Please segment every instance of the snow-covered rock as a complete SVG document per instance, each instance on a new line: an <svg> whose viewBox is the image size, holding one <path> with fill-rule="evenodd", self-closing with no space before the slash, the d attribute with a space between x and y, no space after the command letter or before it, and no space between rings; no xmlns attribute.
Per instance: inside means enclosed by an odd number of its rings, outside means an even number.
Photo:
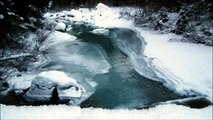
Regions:
<svg viewBox="0 0 213 120"><path fill-rule="evenodd" d="M49 26L56 26L58 23L54 20L49 20L48 23Z"/></svg>
<svg viewBox="0 0 213 120"><path fill-rule="evenodd" d="M56 71L46 71L48 72L43 72L38 75L37 77L42 78L44 78L49 80L54 83L55 83L60 87L67 87L71 85L77 85L77 81L67 76L64 72Z"/></svg>
<svg viewBox="0 0 213 120"><path fill-rule="evenodd" d="M73 9L69 11L62 11L54 13L52 13L48 12L44 14L44 19L45 17L46 21L55 20L57 19L57 21L69 21L70 23L77 24L87 24L99 27L103 27L107 28L116 27L128 28L129 26L133 25L133 21L129 21L124 19L119 18L121 17L120 15L121 9L111 8L101 3L100 3L94 8L96 9L89 10L91 9L84 8L76 9L78 10ZM60 16L65 16L63 17L58 17Z"/></svg>
<svg viewBox="0 0 213 120"><path fill-rule="evenodd" d="M35 77L32 82L30 88L26 93L24 96L24 98L28 101L32 102L39 101L50 101L51 103L51 98L55 96L55 95L59 97L59 101L68 101L81 98L81 97L83 93L83 88L77 81L72 78L67 76L64 72L56 71L45 71L47 72L42 72ZM74 100L73 102L75 102Z"/></svg>
<svg viewBox="0 0 213 120"><path fill-rule="evenodd" d="M8 81L9 85L10 86L15 90L22 90L26 89L30 87L31 83L33 80L35 76L36 75L28 74L24 74L20 76L15 76Z"/></svg>
<svg viewBox="0 0 213 120"><path fill-rule="evenodd" d="M35 17L29 17L30 22L32 22L32 23L37 21Z"/></svg>
<svg viewBox="0 0 213 120"><path fill-rule="evenodd" d="M105 36L109 35L110 31L106 29L102 28L97 28L99 29L94 29L92 32L92 33L101 35L105 35Z"/></svg>
<svg viewBox="0 0 213 120"><path fill-rule="evenodd" d="M73 41L77 39L77 37L69 34L67 33L60 32L58 31L53 31L55 32L51 32L47 38L46 41L51 41L57 43L65 41Z"/></svg>
<svg viewBox="0 0 213 120"><path fill-rule="evenodd" d="M106 5L102 3L100 3L95 7L97 10L104 11L111 11L111 8Z"/></svg>
<svg viewBox="0 0 213 120"><path fill-rule="evenodd" d="M55 30L61 31L65 31L66 27L65 23L60 22L56 24L58 25L55 26Z"/></svg>
<svg viewBox="0 0 213 120"><path fill-rule="evenodd" d="M0 19L4 19L4 17L1 13L0 15Z"/></svg>
<svg viewBox="0 0 213 120"><path fill-rule="evenodd" d="M15 17L15 13L11 12L6 13L9 15L14 15Z"/></svg>

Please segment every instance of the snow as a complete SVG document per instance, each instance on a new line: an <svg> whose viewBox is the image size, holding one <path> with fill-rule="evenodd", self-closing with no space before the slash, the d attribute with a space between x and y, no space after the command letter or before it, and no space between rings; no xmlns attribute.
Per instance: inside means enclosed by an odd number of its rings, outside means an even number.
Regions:
<svg viewBox="0 0 213 120"><path fill-rule="evenodd" d="M110 12L111 10L111 8L102 3L99 3L96 7L97 10L104 12Z"/></svg>
<svg viewBox="0 0 213 120"><path fill-rule="evenodd" d="M48 8L51 8L53 3L53 1L49 1L48 6Z"/></svg>
<svg viewBox="0 0 213 120"><path fill-rule="evenodd" d="M0 2L1 5L4 6L4 3L2 2Z"/></svg>
<svg viewBox="0 0 213 120"><path fill-rule="evenodd" d="M9 15L14 15L15 17L15 13L11 12L6 13Z"/></svg>
<svg viewBox="0 0 213 120"><path fill-rule="evenodd" d="M10 59L14 59L24 57L34 56L32 54L28 53L20 53L22 54L11 55L6 57L0 58L0 61L9 60Z"/></svg>
<svg viewBox="0 0 213 120"><path fill-rule="evenodd" d="M35 75L31 74L24 74L20 76L19 77L15 76L14 77L10 79L8 83L9 83L9 86L12 86L13 89L18 90L23 90L29 88L33 79L34 79Z"/></svg>
<svg viewBox="0 0 213 120"><path fill-rule="evenodd" d="M35 77L43 78L47 79L52 82L56 83L60 86L62 87L64 86L73 85L77 85L77 81L74 79L68 76L63 72L59 71L44 71L46 72L41 72L41 73L37 75L35 74L23 74L20 76L19 77L15 76L8 81L10 82L8 82L10 86L11 86L15 89L26 89L30 87L31 83Z"/></svg>
<svg viewBox="0 0 213 120"><path fill-rule="evenodd" d="M29 17L30 22L32 23L37 21L38 20L34 17ZM20 19L24 20L23 16L22 18L21 16Z"/></svg>
<svg viewBox="0 0 213 120"><path fill-rule="evenodd" d="M49 33L48 37L46 38L45 43L39 48L42 50L44 50L50 47L51 46L52 46L58 43L70 41L74 41L78 38L74 36L67 33L65 33L57 31L52 31L54 32L47 32L47 34Z"/></svg>
<svg viewBox="0 0 213 120"><path fill-rule="evenodd" d="M0 20L4 19L4 15L0 14Z"/></svg>
<svg viewBox="0 0 213 120"><path fill-rule="evenodd" d="M56 43L67 41L73 41L77 39L78 38L74 36L67 33L60 32L58 31L53 31L55 32L51 32L46 40L47 41L52 41Z"/></svg>
<svg viewBox="0 0 213 120"><path fill-rule="evenodd" d="M101 27L110 28L115 27L128 28L128 27L133 25L133 21L129 21L121 18L120 13L120 9L116 8L111 8L101 3L96 6L96 9L88 10L90 9L85 8L81 8L77 10L73 9L69 11L64 11L53 13L47 12L44 16L44 18L48 21L52 20L63 21L76 22L75 24L87 24L92 25L97 27ZM59 17L61 16L66 16L64 17ZM72 17L69 17L70 16Z"/></svg>
<svg viewBox="0 0 213 120"><path fill-rule="evenodd" d="M117 110L112 110L97 108L96 109L92 108L86 108L82 109L79 107L61 105L41 106L10 106L2 105L1 103L1 119L54 119L174 119L174 118L179 120L182 119L212 119L212 106L207 107L202 109L193 109L186 107L172 104L160 105L152 108L139 110L129 110L125 109Z"/></svg>
<svg viewBox="0 0 213 120"><path fill-rule="evenodd" d="M36 77L40 77L45 78L53 82L58 84L59 86L64 87L62 86L73 85L77 85L77 81L72 78L67 76L64 72L56 71L44 71L46 72L42 72Z"/></svg>
<svg viewBox="0 0 213 120"><path fill-rule="evenodd" d="M65 31L66 27L66 25L64 23L60 22L61 23L57 23L56 27L55 25L55 30L64 31Z"/></svg>
<svg viewBox="0 0 213 120"><path fill-rule="evenodd" d="M109 35L110 31L109 33L109 30L102 28L97 28L99 29L94 29L92 32L92 33L101 35L105 35L105 36Z"/></svg>
<svg viewBox="0 0 213 120"><path fill-rule="evenodd" d="M84 91L85 93L83 86L80 85L76 80L72 78L67 76L64 72L58 71L46 71L42 72L35 77L31 83L30 89L23 95L26 101L34 102L35 101L39 102L40 101L50 101L55 89L57 90L60 101L64 101L69 102L69 101L73 104L79 104L81 101L81 97L83 93Z"/></svg>
<svg viewBox="0 0 213 120"><path fill-rule="evenodd" d="M160 70L166 73L163 74L167 74L170 79L175 84L171 85L167 85L171 81L167 81L166 86L170 88L175 88L176 92L183 93L187 90L188 91L194 91L203 95L208 96L209 100L212 101L212 47L203 45L201 44L187 43L179 42L170 42L170 39L180 39L180 36L177 36L173 34L158 34L152 31L148 31L137 28L140 33L144 38L147 43L144 54L150 59L153 59L153 64Z"/></svg>

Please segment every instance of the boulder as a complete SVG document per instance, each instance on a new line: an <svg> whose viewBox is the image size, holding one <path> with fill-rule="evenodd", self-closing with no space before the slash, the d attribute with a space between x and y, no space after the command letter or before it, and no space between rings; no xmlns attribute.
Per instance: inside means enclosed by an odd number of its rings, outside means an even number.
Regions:
<svg viewBox="0 0 213 120"><path fill-rule="evenodd" d="M77 81L72 78L67 76L64 72L58 71L45 71L47 72L42 72L37 76L34 78L32 82L29 90L25 93L24 97L27 101L32 102L48 102L52 103L59 102L57 103L64 102L68 102L72 100L72 103L75 103L76 100L80 99L83 93L83 86L80 85Z"/></svg>

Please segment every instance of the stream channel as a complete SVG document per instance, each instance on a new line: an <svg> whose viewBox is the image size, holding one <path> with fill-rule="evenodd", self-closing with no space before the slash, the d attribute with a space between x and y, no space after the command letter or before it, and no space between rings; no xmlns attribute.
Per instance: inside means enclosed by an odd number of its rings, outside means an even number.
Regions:
<svg viewBox="0 0 213 120"><path fill-rule="evenodd" d="M45 51L45 55L49 62L39 68L41 71L47 70L56 69L67 72L76 78L76 79L81 80L81 84L88 87L87 90L93 92L89 98L80 104L81 107L93 107L113 109L116 108L140 108L147 107L156 103L162 102L170 100L183 98L181 96L168 89L162 85L162 83L154 81L140 75L134 68L130 60L129 54L134 54L139 55L143 50L144 43L137 35L137 33L132 30L128 29L123 29L119 28L109 29L109 34L105 35L101 34L96 34L89 32L91 28L87 28L83 26L78 26L71 31L70 34L77 36L78 40L70 42L62 43L55 45ZM91 85L87 84L89 80L93 84ZM140 67L145 67L143 66L137 66Z"/></svg>
<svg viewBox="0 0 213 120"><path fill-rule="evenodd" d="M157 76L154 71L156 70L145 58L143 54L146 43L142 37L138 35L136 31L130 29L118 28L113 28L97 33L92 32L94 28L83 25L73 25L71 31L68 31L68 33L77 37L77 40L58 43L50 47L41 53L47 61L29 69L35 73L39 73L45 71L50 71L55 70L63 72L67 74L76 80L84 87L85 93L78 101L78 105L83 108L92 107L96 108L119 109L140 109L147 108L171 101L170 103L179 104L196 108L202 108L213 104L201 95L201 97L191 96L185 96L178 94L164 86L163 83L153 80L156 78L165 81ZM44 103L38 102L32 104L28 102L22 97L23 93L18 96L13 92L5 96L1 96L1 104L14 105L35 105L52 104L47 102ZM27 88L24 92L28 90ZM64 104L71 105L66 103Z"/></svg>

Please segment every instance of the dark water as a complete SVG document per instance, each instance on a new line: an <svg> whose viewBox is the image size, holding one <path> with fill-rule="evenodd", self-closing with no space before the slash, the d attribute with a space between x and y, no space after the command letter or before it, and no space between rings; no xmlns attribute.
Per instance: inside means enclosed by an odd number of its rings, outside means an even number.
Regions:
<svg viewBox="0 0 213 120"><path fill-rule="evenodd" d="M111 108L109 109L116 108L139 108L146 107L155 103L161 102L174 99L180 98L182 97L178 95L164 87L160 82L153 81L144 77L139 75L133 68L129 60L127 55L120 51L110 38L99 35L96 35L92 33L87 32L83 32L79 37L83 42L100 45L105 51L112 67L109 72L110 73L104 74L99 74L94 77L94 81L98 83L95 93L88 99L81 104L81 107L90 107ZM131 39L128 34L122 36ZM132 30L129 30L130 35L131 34Z"/></svg>

